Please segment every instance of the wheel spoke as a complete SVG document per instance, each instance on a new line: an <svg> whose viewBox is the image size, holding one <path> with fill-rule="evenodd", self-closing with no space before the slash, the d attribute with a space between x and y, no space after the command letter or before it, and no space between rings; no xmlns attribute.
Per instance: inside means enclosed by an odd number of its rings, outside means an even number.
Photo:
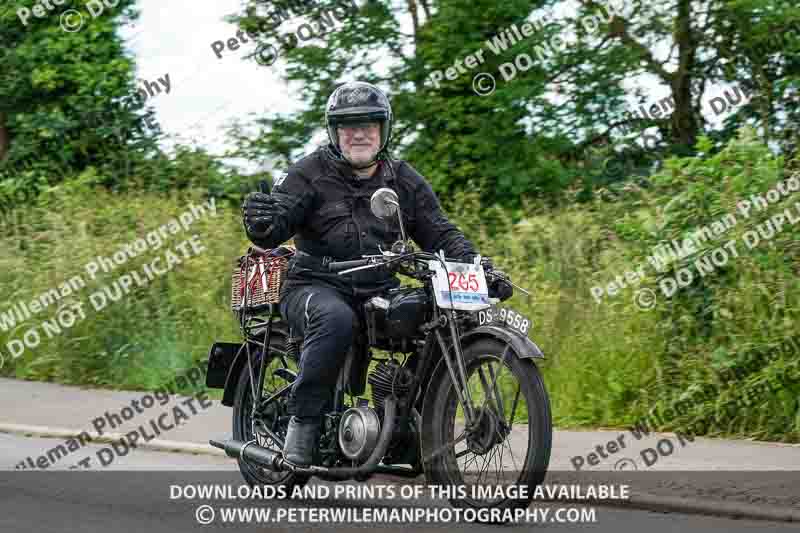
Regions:
<svg viewBox="0 0 800 533"><path fill-rule="evenodd" d="M497 406L497 413L502 421L505 419L504 414L503 403L502 398L498 391L497 386L497 375L495 375L491 362L488 365L488 367L490 376L494 384L492 392L493 392L495 401ZM502 371L502 367L498 370L498 375Z"/></svg>
<svg viewBox="0 0 800 533"><path fill-rule="evenodd" d="M503 446L508 446L508 448L514 467L514 471L520 471L518 467L513 453L513 449L510 442L509 443L510 439L506 439L503 443ZM529 445L530 447L530 442Z"/></svg>
<svg viewBox="0 0 800 533"><path fill-rule="evenodd" d="M496 455L496 451L494 447L493 449L489 451L486 455L487 459L486 460L486 470L487 478L488 478L489 470L489 466L490 468ZM487 480L488 483L488 479Z"/></svg>
<svg viewBox="0 0 800 533"><path fill-rule="evenodd" d="M263 420L260 420L255 423L263 432L263 434L268 440L278 444L279 448L282 449L284 445L283 439L268 428Z"/></svg>
<svg viewBox="0 0 800 533"><path fill-rule="evenodd" d="M518 383L517 390L512 407L511 415L509 421L508 419L509 433L513 426L516 410L521 390L521 387Z"/></svg>
<svg viewBox="0 0 800 533"><path fill-rule="evenodd" d="M448 451L452 447L466 438L466 432L462 432L462 434L451 443L446 443L429 455L426 459L430 460Z"/></svg>
<svg viewBox="0 0 800 533"><path fill-rule="evenodd" d="M484 374L482 367L478 367L477 372L479 376L484 393L484 403L482 407L485 407L488 402L492 397L491 393L489 389L488 383Z"/></svg>
<svg viewBox="0 0 800 533"><path fill-rule="evenodd" d="M499 465L498 466L497 460L499 453L495 452L493 454L493 458L495 461L495 471L497 483L500 484L500 472L502 469L502 460L501 460ZM502 449L502 446L499 448Z"/></svg>
<svg viewBox="0 0 800 533"><path fill-rule="evenodd" d="M470 464L475 465L477 464L477 460L479 456L473 452L472 452L468 449L464 451L467 451L472 454L472 458L467 461L464 462L464 472L466 472Z"/></svg>
<svg viewBox="0 0 800 533"><path fill-rule="evenodd" d="M500 462L500 469L503 470L503 460L505 447L504 442L500 444L499 460Z"/></svg>
<svg viewBox="0 0 800 533"><path fill-rule="evenodd" d="M489 464L489 457L485 455L482 457L485 457L483 464L480 469L477 481L479 483L483 476L483 473L486 471Z"/></svg>

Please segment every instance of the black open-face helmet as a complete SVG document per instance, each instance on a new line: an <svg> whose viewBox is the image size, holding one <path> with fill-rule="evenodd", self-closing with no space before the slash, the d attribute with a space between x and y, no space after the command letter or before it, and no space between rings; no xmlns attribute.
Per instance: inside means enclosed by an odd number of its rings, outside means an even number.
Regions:
<svg viewBox="0 0 800 533"><path fill-rule="evenodd" d="M326 126L334 157L343 162L347 161L342 154L339 142L337 127L342 124L348 124L376 121L380 123L380 132L381 144L375 158L380 159L386 150L391 136L393 117L391 106L385 94L375 86L365 82L356 81L346 83L340 86L331 94L326 105L325 116ZM367 165L357 168L365 168L371 165L374 161Z"/></svg>

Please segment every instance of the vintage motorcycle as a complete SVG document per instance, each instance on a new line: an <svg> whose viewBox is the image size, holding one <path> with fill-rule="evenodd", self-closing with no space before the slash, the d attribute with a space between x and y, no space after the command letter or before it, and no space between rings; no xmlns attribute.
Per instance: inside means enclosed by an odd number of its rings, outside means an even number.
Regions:
<svg viewBox="0 0 800 533"><path fill-rule="evenodd" d="M285 462L281 452L288 423L287 398L296 377L303 339L295 338L277 310L277 293L292 249L284 247L269 251L252 247L234 274L234 310L239 318L244 340L240 343L215 342L210 351L207 378L208 387L224 389L222 404L233 408L233 439L209 442L237 460L244 479L251 485L302 485L312 476L330 480L365 480L378 473L415 478L423 473L427 484L469 487L449 500L454 506L513 508L528 506L535 486L543 482L551 453L552 425L548 395L535 361L545 356L528 337L532 321L510 308L497 306L498 300L488 298L487 278L504 275L494 271L484 272L478 257L473 264L448 261L444 256L414 250L406 237L396 192L382 187L370 197L373 214L386 220L398 217L402 240L386 251L357 260L328 263L330 270L343 276L360 269L384 268L417 280L417 287L404 286L367 300L358 311L358 331L338 378L332 410L325 415L314 464L304 469ZM517 493L470 488L527 485L529 490ZM372 348L388 353L388 358L373 357ZM363 397L369 383L372 402Z"/></svg>

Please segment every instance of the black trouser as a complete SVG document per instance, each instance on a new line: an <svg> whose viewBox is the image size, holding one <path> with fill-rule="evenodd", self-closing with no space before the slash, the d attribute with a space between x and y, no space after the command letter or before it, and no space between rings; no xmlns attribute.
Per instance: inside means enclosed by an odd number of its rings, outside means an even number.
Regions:
<svg viewBox="0 0 800 533"><path fill-rule="evenodd" d="M297 417L316 417L332 409L333 391L337 381L338 375L353 340L355 313L353 307L357 302L348 300L344 295L334 289L320 285L306 285L292 289L281 297L280 312L292 329L294 335L305 337L299 363L300 372L293 386L289 401L289 411Z"/></svg>

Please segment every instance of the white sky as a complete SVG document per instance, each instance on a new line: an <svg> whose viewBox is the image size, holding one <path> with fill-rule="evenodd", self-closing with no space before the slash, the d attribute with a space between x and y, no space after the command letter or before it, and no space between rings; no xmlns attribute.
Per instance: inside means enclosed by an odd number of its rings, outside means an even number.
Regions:
<svg viewBox="0 0 800 533"><path fill-rule="evenodd" d="M232 119L246 119L250 113L290 112L299 108L300 103L278 77L276 69L282 68L280 60L271 67L260 67L252 59L244 60L245 55L256 48L251 44L243 44L237 51L224 50L222 59L217 58L209 45L215 41L235 37L236 26L223 21L223 17L240 11L241 0L192 1L188 0L139 0L140 17L134 25L126 26L121 33L137 63L137 80L155 80L169 72L171 85L170 93L157 95L146 101L156 110L156 117L163 131L184 143L194 141L214 154L221 154L228 146L224 141L224 126Z"/></svg>

